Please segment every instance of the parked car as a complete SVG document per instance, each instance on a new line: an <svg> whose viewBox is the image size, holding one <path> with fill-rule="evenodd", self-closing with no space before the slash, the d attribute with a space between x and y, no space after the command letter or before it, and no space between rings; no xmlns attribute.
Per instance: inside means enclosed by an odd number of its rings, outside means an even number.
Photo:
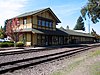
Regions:
<svg viewBox="0 0 100 75"><path fill-rule="evenodd" d="M4 38L4 40L5 42L10 41L8 38Z"/></svg>
<svg viewBox="0 0 100 75"><path fill-rule="evenodd" d="M11 41L9 39L5 38L4 39L0 39L0 42L4 42Z"/></svg>
<svg viewBox="0 0 100 75"><path fill-rule="evenodd" d="M5 40L4 39L0 39L0 42L4 42Z"/></svg>

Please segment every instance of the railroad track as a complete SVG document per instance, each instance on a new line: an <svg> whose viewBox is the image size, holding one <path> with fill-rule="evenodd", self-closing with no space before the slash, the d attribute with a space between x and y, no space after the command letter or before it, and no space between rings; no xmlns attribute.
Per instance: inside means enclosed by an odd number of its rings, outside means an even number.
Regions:
<svg viewBox="0 0 100 75"><path fill-rule="evenodd" d="M53 48L42 49L37 50L39 49L25 49L23 48L19 49L21 48L16 48L16 50L7 51L7 53L5 49L3 52L3 49L0 53L0 56L13 55L26 53L37 52L49 50L53 50L51 49ZM89 45L75 45L76 48L77 46L77 48L81 46L81 49L83 47L87 47ZM60 47L62 48L67 47L65 46ZM57 49L58 48L54 48L53 49ZM71 47L71 46L67 46L69 47ZM72 46L72 47L73 47L74 46Z"/></svg>
<svg viewBox="0 0 100 75"><path fill-rule="evenodd" d="M36 65L42 63L57 59L62 57L69 56L70 56L74 54L88 50L92 48L98 47L98 45L92 45L94 46L89 46L85 48L85 47L77 49L75 49L67 51L57 53L46 55L36 57L30 58L19 60L12 61L8 62L0 63L0 74L3 74L7 72L16 70L29 67L30 66Z"/></svg>

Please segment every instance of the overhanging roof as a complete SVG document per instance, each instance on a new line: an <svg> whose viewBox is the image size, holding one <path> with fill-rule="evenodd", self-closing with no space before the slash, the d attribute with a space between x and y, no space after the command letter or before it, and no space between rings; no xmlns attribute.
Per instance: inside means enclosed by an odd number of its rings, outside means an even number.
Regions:
<svg viewBox="0 0 100 75"><path fill-rule="evenodd" d="M77 32L76 31L67 29L68 30L64 29L58 29L57 27L55 31L41 29L37 29L33 28L34 29L30 28L26 28L28 29L24 29L20 32L30 32L38 34L52 35L62 35L66 36L71 35L77 36L90 37L95 37L87 33Z"/></svg>
<svg viewBox="0 0 100 75"><path fill-rule="evenodd" d="M54 32L54 29L53 31L49 30L39 29L32 28L34 29L30 28L26 28L28 29L24 29L20 32L30 32L38 34L53 35L61 35L68 36L67 33L64 32L58 29L57 28Z"/></svg>
<svg viewBox="0 0 100 75"><path fill-rule="evenodd" d="M66 33L58 29L57 29L54 31L41 29L32 29L32 32L35 33L40 34L53 35L61 35L68 36Z"/></svg>
<svg viewBox="0 0 100 75"><path fill-rule="evenodd" d="M91 35L91 34L79 32L73 30L67 29L59 29L65 32L69 35L79 36L88 37L95 37Z"/></svg>

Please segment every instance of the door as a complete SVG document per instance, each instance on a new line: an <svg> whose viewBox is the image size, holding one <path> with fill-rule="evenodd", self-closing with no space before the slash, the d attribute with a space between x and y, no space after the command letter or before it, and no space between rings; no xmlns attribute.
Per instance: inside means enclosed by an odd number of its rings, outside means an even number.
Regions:
<svg viewBox="0 0 100 75"><path fill-rule="evenodd" d="M48 45L51 46L52 44L52 36L48 36Z"/></svg>

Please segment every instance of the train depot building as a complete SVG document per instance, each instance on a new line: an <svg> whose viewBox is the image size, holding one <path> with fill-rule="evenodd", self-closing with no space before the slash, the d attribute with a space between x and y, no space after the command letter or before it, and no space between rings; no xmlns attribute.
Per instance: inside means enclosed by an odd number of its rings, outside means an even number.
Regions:
<svg viewBox="0 0 100 75"><path fill-rule="evenodd" d="M53 12L50 8L44 8L46 9L42 9L26 13L22 14L16 17L19 19L19 23L20 25L19 29L22 29L23 34L20 38L19 36L19 41L20 41L24 42L26 46L28 45L32 46L36 45L34 46L47 46L62 45L73 44L86 43L90 43L94 42L94 36L91 35L87 33L77 32L73 30L67 29L60 29L55 27L59 24L57 23L61 23L61 22L58 18Z"/></svg>

